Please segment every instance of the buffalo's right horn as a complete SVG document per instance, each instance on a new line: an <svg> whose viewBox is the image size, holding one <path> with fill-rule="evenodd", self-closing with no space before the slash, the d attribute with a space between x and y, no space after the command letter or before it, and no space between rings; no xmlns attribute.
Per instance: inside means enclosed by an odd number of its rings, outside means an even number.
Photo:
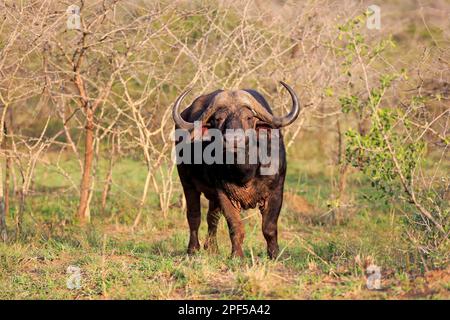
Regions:
<svg viewBox="0 0 450 320"><path fill-rule="evenodd" d="M172 116L174 121L177 126L183 129L188 130L192 130L194 127L194 123L189 122L184 120L181 116L180 111L180 106L185 97L191 90L192 89L188 89L179 96L175 102L173 109Z"/></svg>

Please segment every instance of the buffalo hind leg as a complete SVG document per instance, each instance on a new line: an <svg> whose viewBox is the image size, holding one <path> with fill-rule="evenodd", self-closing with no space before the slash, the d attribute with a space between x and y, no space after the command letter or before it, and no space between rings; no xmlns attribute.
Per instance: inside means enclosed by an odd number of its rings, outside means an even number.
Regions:
<svg viewBox="0 0 450 320"><path fill-rule="evenodd" d="M243 257L243 252L242 248L244 237L244 226L242 221L240 215L241 208L234 205L228 198L225 194L219 193L220 204L228 225L231 242L232 247L232 251L231 255L237 257Z"/></svg>
<svg viewBox="0 0 450 320"><path fill-rule="evenodd" d="M209 203L209 207L207 215L208 231L207 238L204 245L204 249L214 253L218 252L217 235L217 229L218 223L220 219L221 214L221 210L218 201L210 200Z"/></svg>
<svg viewBox="0 0 450 320"><path fill-rule="evenodd" d="M200 193L197 191L192 189L188 189L184 191L186 200L187 210L187 218L190 230L190 237L188 247L188 251L187 249L188 254L192 254L200 249L200 244L198 238L198 231L200 226L201 218Z"/></svg>
<svg viewBox="0 0 450 320"><path fill-rule="evenodd" d="M273 259L277 258L279 251L277 236L277 225L278 219L282 204L283 196L282 190L281 192L274 192L273 195L268 198L264 206L260 208L262 216L262 231L264 236L267 243L267 253L269 258Z"/></svg>

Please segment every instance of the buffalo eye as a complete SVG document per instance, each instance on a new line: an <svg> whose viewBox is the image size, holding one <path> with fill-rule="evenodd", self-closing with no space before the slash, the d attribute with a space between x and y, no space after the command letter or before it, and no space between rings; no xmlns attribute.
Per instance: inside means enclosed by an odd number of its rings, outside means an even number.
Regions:
<svg viewBox="0 0 450 320"><path fill-rule="evenodd" d="M215 126L218 126L223 122L224 118L223 116L216 116L213 118L213 122Z"/></svg>

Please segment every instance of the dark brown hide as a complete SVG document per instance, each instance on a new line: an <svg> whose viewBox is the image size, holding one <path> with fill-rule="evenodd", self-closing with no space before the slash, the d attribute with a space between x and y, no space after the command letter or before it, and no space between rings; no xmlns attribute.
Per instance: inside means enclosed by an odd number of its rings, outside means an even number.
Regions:
<svg viewBox="0 0 450 320"><path fill-rule="evenodd" d="M258 207L262 215L262 230L267 243L267 251L270 258L275 258L278 254L279 249L277 239L277 223L283 200L283 191L286 169L286 158L282 135L279 134L279 171L273 175L260 175L260 164L184 164L179 164L177 167L187 203L187 217L190 230L190 238L188 248L188 253L192 253L200 248L198 234L201 218L200 194L204 194L209 201L209 207L207 215L208 233L204 248L217 251L216 232L221 213L225 216L229 228L232 247L232 255L243 256L242 246L244 237L244 229L240 214L241 210ZM257 92L253 90L246 90L226 91L219 90L199 97L187 108L180 114L185 124L201 119L204 131L210 128L215 128L224 131L228 128L238 129L259 128L272 128L274 124L267 121L272 117L272 112L266 100ZM298 110L292 110L291 117L298 117ZM264 116L259 116L261 108L265 110ZM278 123L288 123L278 117ZM289 124L294 120L290 119Z"/></svg>

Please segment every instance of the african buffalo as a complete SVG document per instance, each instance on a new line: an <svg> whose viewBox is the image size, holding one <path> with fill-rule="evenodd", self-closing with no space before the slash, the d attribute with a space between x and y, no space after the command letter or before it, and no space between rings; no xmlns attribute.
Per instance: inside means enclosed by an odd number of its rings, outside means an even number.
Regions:
<svg viewBox="0 0 450 320"><path fill-rule="evenodd" d="M277 239L277 223L283 200L283 189L286 171L286 156L282 136L278 129L291 124L297 119L300 109L298 99L294 90L285 83L281 82L290 94L292 101L292 110L283 117L274 116L268 103L262 95L254 90L218 90L195 99L191 105L180 114L181 103L190 90L180 94L173 107L173 118L176 128L194 132L196 127L202 129L196 133L206 137L212 129L223 133L224 146L229 144L228 132L232 129L245 131L252 130L256 131L257 148L262 148L259 141L261 132L270 133L277 131L277 135L268 135L269 146L276 142L278 147L275 152L277 157L277 170L270 174L261 174L264 167L259 160L254 163L248 162L249 150L245 154L246 163L231 163L220 161L208 164L203 161L199 162L177 163L177 168L184 192L187 206L187 218L190 230L190 238L188 246L188 253L192 253L200 249L198 234L201 218L200 196L202 192L209 201L209 207L207 215L208 235L204 245L205 249L217 251L216 235L218 222L222 213L225 217L228 225L232 246L232 256L243 256L242 245L244 237L244 227L240 215L240 210L259 207L262 216L262 230L267 243L267 251L270 258L276 258L279 250ZM224 150L224 155L237 153L238 149L235 143L244 141L244 147L249 145L248 135L234 135L231 148ZM201 143L200 152L205 149L212 140L179 140L175 142L176 148L181 142L193 149L196 143Z"/></svg>

